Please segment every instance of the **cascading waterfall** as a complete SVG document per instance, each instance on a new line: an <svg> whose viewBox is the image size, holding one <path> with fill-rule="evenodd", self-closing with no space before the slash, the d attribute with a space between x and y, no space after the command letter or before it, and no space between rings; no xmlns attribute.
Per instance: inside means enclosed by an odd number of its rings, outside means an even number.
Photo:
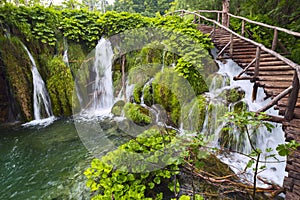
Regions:
<svg viewBox="0 0 300 200"><path fill-rule="evenodd" d="M215 109L211 109L208 111L204 125L203 133L210 135L212 137L211 146L220 147L220 141L224 139L224 135L221 135L221 131L225 124L226 123L218 120L222 117L226 111L233 111L234 103L230 104L226 110L226 105L219 96L222 91L239 87L245 92L245 96L242 100L248 107L249 111L255 111L267 104L271 100L269 99L265 100L265 95L262 88L259 88L256 101L252 103L252 92L253 84L246 80L242 81L234 81L233 77L241 72L242 70L238 65L231 60L227 60L225 64L217 60L219 67L218 76L223 77L222 81L218 81L218 84L213 80L210 91L207 95L209 98L211 103ZM275 127L270 134L264 127L260 128L254 142L257 148L261 149L264 152L266 148L271 148L274 150L270 153L262 153L260 161L266 160L266 162L259 165L260 166L265 165L266 167L263 171L259 173L259 176L268 180L275 184L282 185L285 174L285 162L278 162L278 161L283 161L287 158L279 156L275 150L278 144L281 144L285 142L284 135L281 125L273 123ZM238 153L230 153L228 154L223 154L219 156L222 161L226 163L237 173L243 172L249 160L249 158ZM241 137L240 133L236 132L233 136L235 140L236 144L227 144L231 147L226 147L234 151L238 151L244 154L249 154L251 151L251 147L247 137ZM254 172L251 167L240 177L253 182L253 176ZM273 109L267 110L267 114L278 116L278 111ZM276 159L266 157L271 154L276 154ZM267 185L259 181L258 185L262 187Z"/></svg>
<svg viewBox="0 0 300 200"><path fill-rule="evenodd" d="M109 114L113 105L114 101L114 93L112 77L112 61L114 54L111 45L110 41L106 40L107 39L102 38L98 43L96 47L95 54L95 59L93 67L93 70L95 74L95 80L93 84L93 97L90 111L95 115L105 115Z"/></svg>
<svg viewBox="0 0 300 200"><path fill-rule="evenodd" d="M44 82L36 66L36 64L33 57L27 48L23 45L30 59L32 64L32 68L33 86L33 103L34 117L34 121L29 124L33 125L36 124L40 124L47 125L53 122L54 118L51 105L51 101Z"/></svg>

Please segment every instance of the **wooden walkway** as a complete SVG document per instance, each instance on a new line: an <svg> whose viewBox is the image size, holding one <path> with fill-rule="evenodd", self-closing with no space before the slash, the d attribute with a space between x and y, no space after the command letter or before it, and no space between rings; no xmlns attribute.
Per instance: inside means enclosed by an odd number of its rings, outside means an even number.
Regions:
<svg viewBox="0 0 300 200"><path fill-rule="evenodd" d="M187 14L194 14L194 23L199 23L199 30L210 35L216 47L219 50L218 59L231 59L244 69L242 73L236 76L234 80L248 80L254 83L253 92L253 99L256 98L257 87L261 87L264 89L266 96L272 99L270 103L256 112L263 112L274 106L274 108L279 110L279 114L283 117L272 117L272 121L282 123L285 134L286 141L295 140L300 142L300 98L299 89L300 69L299 65L287 59L273 51L275 48L278 35L277 31L281 30L299 37L300 33L297 33L257 22L254 23L270 28L274 28L274 38L272 46L272 50L267 48L262 45L243 37L245 29L245 21L251 22L251 20L226 13L227 15L238 18L243 20L242 25L242 34L240 35L223 26L219 22L220 18L220 14L225 14L221 11L203 11L193 12L181 10L182 11L175 11L183 16ZM292 154L288 156L286 170L289 176L284 178L284 186L286 195L286 199L300 199L300 148ZM201 12L213 12L217 13L217 20L215 21L200 15ZM200 20L211 22L211 26L200 24Z"/></svg>

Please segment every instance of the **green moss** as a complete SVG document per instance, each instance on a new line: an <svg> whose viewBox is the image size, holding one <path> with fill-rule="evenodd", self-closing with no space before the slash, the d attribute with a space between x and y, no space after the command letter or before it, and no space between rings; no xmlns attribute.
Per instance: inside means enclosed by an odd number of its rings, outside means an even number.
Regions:
<svg viewBox="0 0 300 200"><path fill-rule="evenodd" d="M113 70L113 84L115 96L119 96L118 95L122 88L122 76L121 71L115 68Z"/></svg>
<svg viewBox="0 0 300 200"><path fill-rule="evenodd" d="M81 45L80 44L69 41L68 44L68 58L70 67L75 76L76 76L77 72L81 66L81 65L84 61L87 55L87 50Z"/></svg>
<svg viewBox="0 0 300 200"><path fill-rule="evenodd" d="M136 103L141 103L141 99L143 87L144 86L140 84L136 84L134 87L133 96L135 104Z"/></svg>
<svg viewBox="0 0 300 200"><path fill-rule="evenodd" d="M144 88L143 91L144 99L144 103L148 106L149 106L153 105L154 101L153 95L152 84L151 82L151 84L147 84Z"/></svg>
<svg viewBox="0 0 300 200"><path fill-rule="evenodd" d="M149 64L137 65L136 65L129 70L129 74L128 75L130 84L139 84L143 85L149 80L153 77L159 72L161 71L161 64L157 64L147 63Z"/></svg>
<svg viewBox="0 0 300 200"><path fill-rule="evenodd" d="M72 98L73 88L74 86L72 77L70 69L65 65L63 61L61 56L57 56L59 57L54 57L53 59L49 60L47 66L50 73L47 82L47 87L52 103L52 107L54 115L59 116L70 116L72 113Z"/></svg>
<svg viewBox="0 0 300 200"><path fill-rule="evenodd" d="M232 103L237 102L244 98L245 97L245 93L241 88L237 87L238 88L227 89L223 91L220 95L220 97L221 97L227 101L228 103Z"/></svg>
<svg viewBox="0 0 300 200"><path fill-rule="evenodd" d="M141 125L146 125L151 123L152 121L149 110L139 105L131 103L126 103L124 107L124 110L125 116L134 122Z"/></svg>
<svg viewBox="0 0 300 200"><path fill-rule="evenodd" d="M114 105L113 105L111 113L116 116L121 116L123 108L124 108L125 102L122 100L117 101Z"/></svg>
<svg viewBox="0 0 300 200"><path fill-rule="evenodd" d="M31 62L19 39L15 37L8 38L2 37L0 40L0 52L2 61L4 65L5 71L6 76L8 80L10 89L11 89L13 97L21 109L21 113L23 120L28 121L33 120L32 89L32 81L31 66Z"/></svg>
<svg viewBox="0 0 300 200"><path fill-rule="evenodd" d="M162 72L157 73L152 83L152 86L154 102L163 106L166 111L168 115L170 120L174 124L178 126L181 113L181 107L196 97L195 93L193 89L187 80L182 77L172 68L167 68Z"/></svg>

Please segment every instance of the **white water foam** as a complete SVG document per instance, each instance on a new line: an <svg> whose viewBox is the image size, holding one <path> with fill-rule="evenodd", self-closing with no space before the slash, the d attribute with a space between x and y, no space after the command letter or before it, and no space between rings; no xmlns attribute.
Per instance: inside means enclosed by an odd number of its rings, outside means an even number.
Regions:
<svg viewBox="0 0 300 200"><path fill-rule="evenodd" d="M259 172L258 176L268 180L269 182L277 184L282 186L284 177L286 174L285 170L286 162L285 163L286 158L279 156L275 150L278 144L281 144L285 142L284 133L280 124L273 123L274 127L270 134L265 128L259 128L259 133L255 141L257 148L261 149L264 153L261 156L261 161L267 160L265 163L260 163L258 167L265 165L266 169ZM270 99L265 99L266 96L262 88L258 88L257 99L255 102L252 102L252 93L253 83L247 80L238 81L234 81L233 77L241 72L242 70L236 63L231 60L226 60L225 65L223 62L217 61L219 65L219 69L218 73L224 77L228 76L230 80L230 85L219 88L215 90L211 88L210 94L207 95L212 99L216 96L218 96L214 94L219 93L221 90L239 87L245 92L245 98L242 100L247 103L250 111L256 111L268 103ZM228 154L223 154L219 156L220 159L231 167L231 168L235 173L239 174L244 171L247 164L250 158L238 153L230 153ZM217 125L219 127L214 127L214 131L215 137L212 142L211 146L218 146L218 140L219 134L221 130L225 123L222 123ZM253 183L253 176L254 172L252 168L246 170L240 177L246 181L249 181ZM245 146L243 148L243 154L250 154L251 148L250 143L243 141ZM274 116L278 116L278 111L274 110L274 108L272 108L267 111L267 113ZM277 160L273 158L267 158L265 157L271 154L276 154ZM272 152L268 153L265 152L265 148L271 148L274 150ZM263 187L267 186L262 182L258 180L258 186Z"/></svg>

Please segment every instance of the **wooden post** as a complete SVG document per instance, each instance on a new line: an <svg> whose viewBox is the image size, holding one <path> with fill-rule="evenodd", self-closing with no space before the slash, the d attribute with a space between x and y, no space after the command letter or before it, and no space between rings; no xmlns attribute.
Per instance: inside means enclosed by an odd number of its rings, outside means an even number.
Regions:
<svg viewBox="0 0 300 200"><path fill-rule="evenodd" d="M220 13L218 11L217 16L217 21L219 24L220 20Z"/></svg>
<svg viewBox="0 0 300 200"><path fill-rule="evenodd" d="M256 58L255 65L254 78L255 80L253 81L257 81L256 80L259 75L260 60L260 51L261 51L260 47L257 47L256 52Z"/></svg>
<svg viewBox="0 0 300 200"><path fill-rule="evenodd" d="M244 36L245 34L245 22L246 21L242 20L242 30L241 35Z"/></svg>
<svg viewBox="0 0 300 200"><path fill-rule="evenodd" d="M126 95L126 91L125 76L125 67L126 57L124 53L122 56L122 70L121 68L122 72L122 84L124 97L124 101L126 102L126 98L127 100Z"/></svg>
<svg viewBox="0 0 300 200"><path fill-rule="evenodd" d="M233 53L233 35L231 32L230 37L230 48L229 53L232 57Z"/></svg>
<svg viewBox="0 0 300 200"><path fill-rule="evenodd" d="M199 11L198 22L198 24L201 24L201 20L200 13Z"/></svg>
<svg viewBox="0 0 300 200"><path fill-rule="evenodd" d="M294 115L294 110L297 102L299 91L299 81L297 72L296 70L294 75L292 88L293 87L288 100L288 104L285 111L285 115L284 118L288 121L292 120Z"/></svg>
<svg viewBox="0 0 300 200"><path fill-rule="evenodd" d="M255 68L253 79L250 81L255 83L254 84L252 94L252 101L255 101L257 96L258 84L256 81L259 75L260 58L260 47L257 47L256 53Z"/></svg>
<svg viewBox="0 0 300 200"><path fill-rule="evenodd" d="M274 29L274 33L272 45L272 50L275 51L277 43L278 37L278 32L276 28Z"/></svg>
<svg viewBox="0 0 300 200"><path fill-rule="evenodd" d="M229 1L231 0L222 0L222 5L223 9L222 12L223 10L222 17L222 25L226 27L229 27L229 14L228 16L229 8Z"/></svg>
<svg viewBox="0 0 300 200"><path fill-rule="evenodd" d="M194 19L193 23L196 24L196 14L194 14Z"/></svg>
<svg viewBox="0 0 300 200"><path fill-rule="evenodd" d="M258 83L255 82L253 86L252 96L252 100L253 102L256 101L258 88Z"/></svg>

